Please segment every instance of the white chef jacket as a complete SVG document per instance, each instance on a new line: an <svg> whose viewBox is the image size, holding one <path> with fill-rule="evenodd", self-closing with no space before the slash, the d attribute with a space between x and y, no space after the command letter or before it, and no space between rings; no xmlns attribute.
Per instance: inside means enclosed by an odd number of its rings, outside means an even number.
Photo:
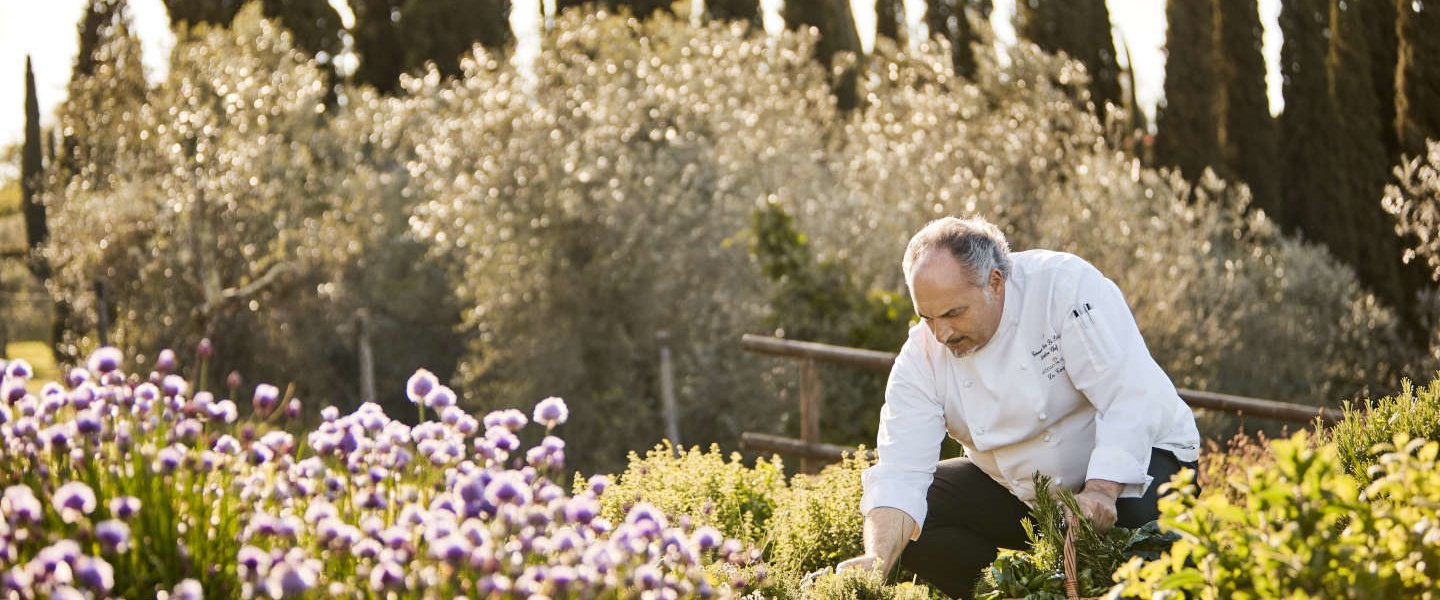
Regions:
<svg viewBox="0 0 1440 600"><path fill-rule="evenodd" d="M1049 475L1056 484L1077 491L1088 478L1123 483L1122 497L1140 497L1152 482L1147 473L1152 447L1172 451L1181 462L1198 460L1199 435L1191 409L1180 399L1174 386L1150 354L1119 288L1085 260L1067 253L1033 250L1011 254L1013 268L1007 281L1001 322L990 342L966 358L955 358L923 322L913 327L890 372L877 438L878 463L863 472L862 514L880 506L902 509L922 527L927 513L927 491L933 479L943 435L947 433L964 447L968 459L1026 503L1034 502L1033 473Z"/></svg>

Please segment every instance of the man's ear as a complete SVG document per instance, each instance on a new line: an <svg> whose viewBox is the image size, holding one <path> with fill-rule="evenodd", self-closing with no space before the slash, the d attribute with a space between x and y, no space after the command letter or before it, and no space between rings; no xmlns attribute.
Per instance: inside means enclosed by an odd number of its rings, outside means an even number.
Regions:
<svg viewBox="0 0 1440 600"><path fill-rule="evenodd" d="M999 269L992 269L988 282L988 286L991 293L998 293L1003 289L1004 283L1004 277Z"/></svg>

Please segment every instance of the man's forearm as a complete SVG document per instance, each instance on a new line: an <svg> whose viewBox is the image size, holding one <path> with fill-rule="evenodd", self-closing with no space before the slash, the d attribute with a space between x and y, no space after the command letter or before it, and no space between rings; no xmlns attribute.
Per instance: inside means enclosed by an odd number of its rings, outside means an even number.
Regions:
<svg viewBox="0 0 1440 600"><path fill-rule="evenodd" d="M905 512L891 507L878 507L871 510L864 519L863 536L866 554L880 558L882 572L888 574L897 562L916 527L915 521Z"/></svg>

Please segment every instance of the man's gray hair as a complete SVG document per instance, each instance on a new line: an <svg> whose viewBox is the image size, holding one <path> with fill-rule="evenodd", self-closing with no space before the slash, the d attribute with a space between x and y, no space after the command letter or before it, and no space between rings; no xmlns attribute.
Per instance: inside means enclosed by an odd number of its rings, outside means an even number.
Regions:
<svg viewBox="0 0 1440 600"><path fill-rule="evenodd" d="M990 273L997 268L1006 280L1010 278L1012 264L1008 242L999 228L982 217L974 216L964 219L946 217L932 221L914 235L908 243L901 266L908 286L912 285L914 264L927 252L939 248L949 251L975 278L976 286L985 287Z"/></svg>

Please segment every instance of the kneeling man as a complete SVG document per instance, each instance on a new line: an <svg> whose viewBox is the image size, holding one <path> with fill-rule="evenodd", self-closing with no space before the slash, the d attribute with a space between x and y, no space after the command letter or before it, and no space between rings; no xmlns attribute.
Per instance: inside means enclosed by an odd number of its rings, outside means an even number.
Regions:
<svg viewBox="0 0 1440 600"><path fill-rule="evenodd" d="M1072 254L1039 250L1011 253L1003 233L982 218L949 218L931 222L910 240L901 264L920 324L913 327L890 372L877 440L878 463L863 473L864 555L841 563L840 568L879 568L888 573L897 561L952 597L969 598L981 570L994 561L998 548L1022 548L1026 541L1021 524L1034 498L1032 475L1037 472L1074 491L1084 516L1102 530L1115 525L1135 527L1157 518L1157 488L1183 467L1195 468L1199 438L1193 414L1148 350L1120 290L1096 268ZM964 447L967 456L938 462L941 443L947 432Z"/></svg>

